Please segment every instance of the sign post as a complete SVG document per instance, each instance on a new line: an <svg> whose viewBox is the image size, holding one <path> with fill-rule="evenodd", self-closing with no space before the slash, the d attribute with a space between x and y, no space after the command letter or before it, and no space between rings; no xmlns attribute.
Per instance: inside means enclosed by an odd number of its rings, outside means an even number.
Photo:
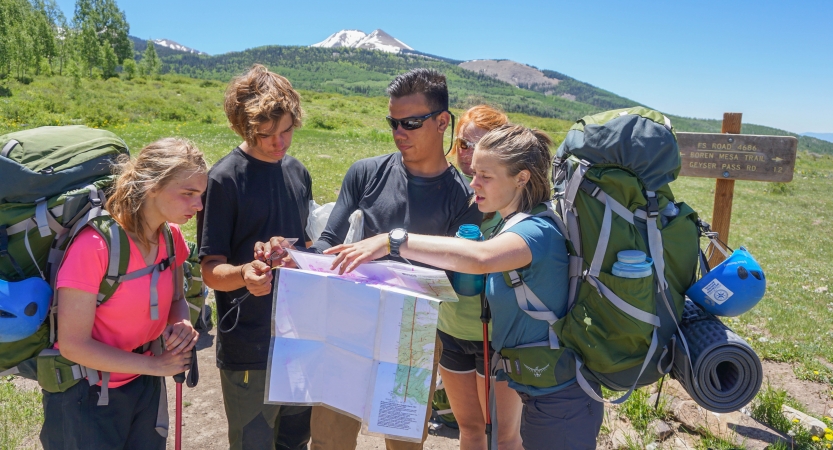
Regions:
<svg viewBox="0 0 833 450"><path fill-rule="evenodd" d="M707 133L677 133L682 160L681 176L716 178L713 212L711 229L719 234L719 238L728 244L734 192L734 180L744 180L778 182L788 182L792 180L798 143L797 138L790 136L772 136L740 135L742 113L724 113L721 134ZM725 259L721 252L714 252L708 264L713 267Z"/></svg>

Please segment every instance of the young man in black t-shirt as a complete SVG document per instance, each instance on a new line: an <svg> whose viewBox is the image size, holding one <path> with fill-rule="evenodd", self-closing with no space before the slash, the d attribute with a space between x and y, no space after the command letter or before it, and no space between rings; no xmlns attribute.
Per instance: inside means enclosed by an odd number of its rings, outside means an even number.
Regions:
<svg viewBox="0 0 833 450"><path fill-rule="evenodd" d="M272 288L272 272L266 262L252 257L255 244L278 235L299 240L301 246L309 240L305 230L312 193L311 178L304 165L286 153L291 143L294 129L301 125L300 97L285 77L269 72L263 65L254 65L250 71L231 81L226 93L225 111L233 130L245 140L210 169L203 211L198 215L201 267L205 284L215 290L219 318L230 317L218 324L217 349L217 365L220 370L222 392L229 428L230 449L305 449L309 438L310 407L264 404L267 362L271 336ZM234 301L247 293L252 295L234 311Z"/></svg>
<svg viewBox="0 0 833 450"><path fill-rule="evenodd" d="M352 165L345 176L338 199L320 238L311 248L319 252L343 242L348 231L350 214L357 209L362 211L364 220L363 237L368 237L400 228L412 233L453 236L461 224L480 224L483 216L470 200L473 193L466 180L444 158L443 135L451 120L448 104L448 94L445 76L433 70L416 69L396 77L387 89L390 96L388 121L399 152L360 160ZM359 421L325 407L315 406L313 410L311 427L312 435L311 450L355 450L361 425ZM387 450L404 450L421 449L423 444L394 440L386 440ZM438 344L436 349L432 381L432 387L436 380L437 363L441 352ZM430 401L425 419L430 418ZM428 433L426 425L423 441Z"/></svg>

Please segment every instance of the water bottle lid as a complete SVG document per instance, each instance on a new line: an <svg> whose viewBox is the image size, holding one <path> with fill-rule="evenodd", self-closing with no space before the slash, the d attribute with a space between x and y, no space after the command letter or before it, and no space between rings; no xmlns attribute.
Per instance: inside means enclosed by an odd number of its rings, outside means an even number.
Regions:
<svg viewBox="0 0 833 450"><path fill-rule="evenodd" d="M464 224L459 227L456 237L472 240L482 240L483 237L480 230L479 226L471 224Z"/></svg>
<svg viewBox="0 0 833 450"><path fill-rule="evenodd" d="M646 258L644 262L632 264L620 262L615 262L612 269L612 274L615 276L625 278L641 278L650 276L652 272L652 261L650 258Z"/></svg>
<svg viewBox="0 0 833 450"><path fill-rule="evenodd" d="M644 252L637 250L625 250L617 253L617 258L619 262L626 264L635 264L642 263L646 261L646 255Z"/></svg>

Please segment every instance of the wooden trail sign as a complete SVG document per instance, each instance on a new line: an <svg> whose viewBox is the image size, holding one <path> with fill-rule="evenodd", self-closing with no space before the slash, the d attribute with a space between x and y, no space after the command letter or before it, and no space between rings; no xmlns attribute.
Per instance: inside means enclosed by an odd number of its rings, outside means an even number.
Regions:
<svg viewBox="0 0 833 450"><path fill-rule="evenodd" d="M774 136L740 135L708 133L692 133L678 132L677 137L682 159L681 176L687 176L723 179L778 182L790 182L793 176L798 139L791 136Z"/></svg>
<svg viewBox="0 0 833 450"><path fill-rule="evenodd" d="M790 136L772 136L740 135L742 113L724 113L721 134L678 132L677 137L682 159L681 176L716 178L715 192L711 230L717 232L721 240L728 244L735 180L782 182L792 181L797 149L797 138ZM722 253L714 251L709 261L709 266L714 267L725 259Z"/></svg>

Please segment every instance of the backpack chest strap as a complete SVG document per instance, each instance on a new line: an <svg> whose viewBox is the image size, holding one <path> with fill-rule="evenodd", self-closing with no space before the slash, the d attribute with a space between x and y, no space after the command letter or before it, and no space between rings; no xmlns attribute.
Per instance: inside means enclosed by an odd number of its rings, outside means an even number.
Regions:
<svg viewBox="0 0 833 450"><path fill-rule="evenodd" d="M166 258L159 263L154 264L138 270L113 278L105 277L105 281L111 285L128 281L150 274L151 274L150 295L150 315L152 320L159 320L158 305L158 281L161 273L171 267L171 262L170 258ZM99 293L97 300L100 302L104 300L105 294Z"/></svg>

